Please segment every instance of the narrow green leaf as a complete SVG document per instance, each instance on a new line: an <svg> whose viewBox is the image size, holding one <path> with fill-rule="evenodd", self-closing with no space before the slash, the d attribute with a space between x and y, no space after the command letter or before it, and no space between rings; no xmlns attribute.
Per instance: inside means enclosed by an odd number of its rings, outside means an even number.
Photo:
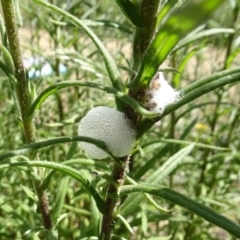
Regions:
<svg viewBox="0 0 240 240"><path fill-rule="evenodd" d="M61 163L69 166L74 165L81 165L85 167L86 169L86 167L90 167L90 166L92 167L99 168L103 170L110 171L110 169L107 163L106 163L102 161L97 161L90 159L70 159L72 160L68 160Z"/></svg>
<svg viewBox="0 0 240 240"><path fill-rule="evenodd" d="M112 21L105 19L107 20L101 19L103 20L96 20L86 19L82 19L81 21L88 26L94 27L101 26L105 28L105 27L109 27L117 29L125 32L132 35L133 31L131 28L126 25L121 24L117 22Z"/></svg>
<svg viewBox="0 0 240 240"><path fill-rule="evenodd" d="M179 138L179 139L183 141L189 134L190 132L191 134L192 130L196 125L198 121L198 117L197 117L191 121L184 129L183 127L183 130ZM199 143L195 143L197 148L197 146L198 146L200 145L196 145ZM191 142L187 143L190 144L190 143Z"/></svg>
<svg viewBox="0 0 240 240"><path fill-rule="evenodd" d="M236 67L238 68L234 68L227 70L218 72L212 75L211 76L195 82L187 86L182 90L182 94L186 95L191 92L197 90L201 90L202 87L209 89L211 85L214 85L216 81L217 82L221 82L220 81L222 82L216 85L218 86L222 86L223 83L224 85L232 83L239 81L239 79L236 75L240 73L240 67Z"/></svg>
<svg viewBox="0 0 240 240"><path fill-rule="evenodd" d="M230 148L219 147L214 145L205 144L199 143L195 142L197 143L194 143L195 147L199 147L200 148L213 150L220 151L230 151ZM191 141L187 141L175 139L160 139L159 142L167 143L178 144L185 145L189 145L193 143Z"/></svg>
<svg viewBox="0 0 240 240"><path fill-rule="evenodd" d="M120 99L124 102L128 104L130 106L138 113L143 116L147 116L145 117L152 119L150 118L154 118L158 116L159 116L159 114L154 112L149 111L147 110L139 104L136 100L132 98L128 95L121 92L117 92L115 96Z"/></svg>
<svg viewBox="0 0 240 240"><path fill-rule="evenodd" d="M171 53L173 53L177 51L183 47L193 42L204 38L208 38L208 37L220 34L234 34L235 32L235 30L230 28L216 28L214 29L210 29L195 33L195 32L192 34L190 34L179 42L174 48Z"/></svg>
<svg viewBox="0 0 240 240"><path fill-rule="evenodd" d="M209 222L225 230L236 237L240 238L240 226L236 224L227 218L219 214L210 208L203 205L189 198L184 195L177 192L173 190L166 188L159 189L155 187L147 186L143 184L142 185L140 184L141 185L129 186L125 186L121 187L120 196L120 197L126 195L130 194L134 192L143 192L158 196L173 203L185 208L186 209L196 214L204 219Z"/></svg>
<svg viewBox="0 0 240 240"><path fill-rule="evenodd" d="M186 156L188 156L195 146L195 143L191 143L191 144L184 148L179 151L172 156L156 171L149 177L148 176L147 182L149 183L158 184L165 178L182 162Z"/></svg>
<svg viewBox="0 0 240 240"><path fill-rule="evenodd" d="M133 32L133 31L129 26L121 24L121 23L108 20L100 19L102 20L96 20L86 19L82 19L84 20L80 20L88 26L95 27L101 26L102 27L109 27L114 28L120 30L129 34L132 34Z"/></svg>
<svg viewBox="0 0 240 240"><path fill-rule="evenodd" d="M178 67L178 71L181 73L185 68L186 65L190 59L194 56L195 56L196 52L200 49L196 48L198 49L193 49L188 53L186 54L181 62ZM179 88L180 84L180 80L181 74L175 74L173 81L174 85L175 88Z"/></svg>
<svg viewBox="0 0 240 240"><path fill-rule="evenodd" d="M121 90L122 88L120 75L114 61L113 60L109 53L106 49L102 43L92 30L86 26L83 22L76 17L70 14L58 7L43 0L32 0L36 3L47 8L48 9L56 13L57 13L71 21L77 26L81 28L89 37L93 42L97 48L103 59L108 73L113 85L116 89Z"/></svg>
<svg viewBox="0 0 240 240"><path fill-rule="evenodd" d="M36 201L36 197L32 191L27 187L22 185L20 185L21 187L28 197L29 198L33 200L34 201Z"/></svg>
<svg viewBox="0 0 240 240"><path fill-rule="evenodd" d="M156 207L154 208L160 211L169 212L171 211L171 209L167 209L162 207L158 204L154 200L149 194L144 193L145 196L147 201L153 206Z"/></svg>
<svg viewBox="0 0 240 240"><path fill-rule="evenodd" d="M38 96L33 103L30 108L27 116L30 117L33 115L34 111L38 110L42 104L47 98L53 94L55 94L57 91L58 90L56 86L54 85L46 89L48 91L44 91L39 95Z"/></svg>
<svg viewBox="0 0 240 240"><path fill-rule="evenodd" d="M141 213L140 217L141 221L141 225L140 230L141 228L141 233L145 236L146 236L148 231L147 230L148 226L148 222L150 222L148 219L148 217L146 213L146 209L143 207L145 206L141 207Z"/></svg>
<svg viewBox="0 0 240 240"><path fill-rule="evenodd" d="M157 210L167 212L172 211L167 209L166 209L157 204L149 194L144 193L144 195L147 201L157 209ZM138 183L128 176L127 177L127 182L128 182L134 185L137 185Z"/></svg>
<svg viewBox="0 0 240 240"><path fill-rule="evenodd" d="M55 222L61 214L67 191L70 179L69 176L63 176L59 182L58 187L58 189L56 197L54 201L54 205L52 211L52 217Z"/></svg>
<svg viewBox="0 0 240 240"><path fill-rule="evenodd" d="M9 52L1 43L0 46L0 50L2 51L4 60L5 62L5 64L10 71L12 75L13 74L15 73L15 69L11 54Z"/></svg>
<svg viewBox="0 0 240 240"><path fill-rule="evenodd" d="M154 167L155 164L161 156L165 156L169 149L169 146L168 145L164 145L164 147L160 148L156 154L151 158L147 161L146 162L136 173L134 176L135 179L139 179L147 172Z"/></svg>
<svg viewBox="0 0 240 240"><path fill-rule="evenodd" d="M6 45L6 38L4 41L5 35L5 24L3 18L2 14L1 16L0 14L0 29L1 39L3 40L5 47Z"/></svg>
<svg viewBox="0 0 240 240"><path fill-rule="evenodd" d="M177 116L174 123L175 124L181 119L182 119L183 116L195 109L200 109L198 108L204 107L210 105L215 105L219 104L220 105L224 105L228 107L234 107L235 105L228 102L204 102L206 103L197 104L189 107L188 109Z"/></svg>
<svg viewBox="0 0 240 240"><path fill-rule="evenodd" d="M213 1L205 0L193 0L191 1L187 1L180 7L175 9L170 15L164 24L159 28L155 38L148 49L141 66L139 71L135 78L129 85L129 87L140 87L148 85L154 75L157 71L159 67L179 41L198 26L209 18L212 13L224 0L217 0Z"/></svg>
<svg viewBox="0 0 240 240"><path fill-rule="evenodd" d="M109 167L104 162L100 161L95 161L91 159L70 159L72 160L68 160L61 163L68 166L77 165L84 166L85 168L90 166L102 169L108 171L109 171ZM53 170L49 172L45 178L43 184L43 188L44 190L47 189L49 184L52 177L55 172L55 170Z"/></svg>
<svg viewBox="0 0 240 240"><path fill-rule="evenodd" d="M57 218L61 213L64 202L65 196L67 191L67 187L66 186L68 185L69 177L63 177L65 178L61 179L60 183L57 187L61 190L59 191L58 191L55 202L54 201L54 206L52 210L52 214L54 217L52 218ZM63 162L62 164L65 164L65 162L68 162L69 159L73 159L72 158L76 150L78 144L76 143L78 142L72 142L66 157L67 161ZM46 190L47 189L52 177L54 174L55 170L53 170L49 172L48 173L45 177L42 185L44 190Z"/></svg>
<svg viewBox="0 0 240 240"><path fill-rule="evenodd" d="M220 87L240 81L240 68L238 67L239 68L235 68L228 70L222 71L211 76L195 82L189 85L182 90L180 91L181 99L177 102L166 107L163 114L161 116L151 120L147 119L141 122L138 127L137 132L137 138L140 138L145 132L151 128L154 123L158 121L163 117L176 110L182 106L202 96L203 95Z"/></svg>
<svg viewBox="0 0 240 240"><path fill-rule="evenodd" d="M180 73L180 71L178 69L170 67L162 67L158 69L160 73L161 72L168 72L166 73L171 72L176 73Z"/></svg>
<svg viewBox="0 0 240 240"><path fill-rule="evenodd" d="M125 226L130 233L133 234L133 230L126 219L121 215L119 214L118 213L117 218L121 220L121 221Z"/></svg>
<svg viewBox="0 0 240 240"><path fill-rule="evenodd" d="M69 213L64 213L60 215L56 220L55 224L54 225L54 229L56 229L56 228L61 221L66 218L67 218L67 217Z"/></svg>
<svg viewBox="0 0 240 240"><path fill-rule="evenodd" d="M162 180L168 176L184 159L192 150L194 146L194 144L192 144L182 149L175 154L167 160L164 164L149 177L146 179L145 183L158 184L160 184ZM142 194L138 194L134 193L134 194L129 195L125 201L123 203L120 208L120 213L124 216L125 216L135 211L143 200L144 199L144 195Z"/></svg>
<svg viewBox="0 0 240 240"><path fill-rule="evenodd" d="M153 157L148 160L139 170L134 176L135 179L139 179L147 172L152 168L153 168L157 161L159 161L159 158L166 155L169 150L170 146L171 148L170 144L163 145L159 140L155 140L150 142L145 145L141 146L144 148L146 146L154 144L159 143L164 146L162 148L158 146L158 148L159 150L155 153ZM185 127L187 128L183 130L183 132L180 137L180 140L184 140L186 136L190 133L191 129L195 126L196 122L196 119L192 121L189 126ZM196 141L195 143L195 147L202 147L202 145L200 142L200 146ZM174 149L176 149L176 151L179 151L181 146L180 145ZM190 142L183 141L188 145L192 144L192 142L188 141ZM224 148L220 148L225 151L226 150L228 150ZM210 145L206 145L206 148L210 147L208 146ZM177 142L174 143L178 144ZM164 142L164 139L163 140Z"/></svg>
<svg viewBox="0 0 240 240"><path fill-rule="evenodd" d="M94 144L95 145L101 149L106 152L111 156L113 157L111 153L108 149L106 145L103 141L94 139L89 137L78 136L74 136L72 137L61 137L48 140L44 141L40 141L35 143L28 144L16 150L14 150L4 153L0 155L0 161L2 161L5 159L20 155L28 153L34 150L40 149L46 147L47 147L58 144L63 143L78 141L82 141Z"/></svg>
<svg viewBox="0 0 240 240"><path fill-rule="evenodd" d="M161 24L163 19L170 11L176 4L179 1L177 0L169 0L168 2L167 0L161 8L157 18L156 29L158 29L160 25Z"/></svg>
<svg viewBox="0 0 240 240"><path fill-rule="evenodd" d="M117 90L117 89L110 87L101 85L96 83L80 81L63 81L65 82L61 82L54 84L54 85L47 88L42 92L41 92L32 104L30 108L27 117L31 117L37 109L39 109L41 105L46 99L48 97L60 90L65 88L72 87L82 86L86 87L95 88L106 92L112 94L114 94L117 98L131 106L133 108L140 114L149 118L153 118L159 115L155 113L148 111L137 102L137 101L126 94Z"/></svg>
<svg viewBox="0 0 240 240"><path fill-rule="evenodd" d="M206 82L206 79L200 81L195 85L199 85L202 84L200 88L200 86L196 86L192 89L190 89L191 86L187 87L181 91L180 90L180 94L183 96L182 97L178 103L177 102L175 107L169 105L166 109L163 115L165 115L169 113L174 109L174 110L185 104L190 102L199 97L220 87L222 87L228 84L234 83L240 81L240 72L234 74L222 77L219 77L219 78L209 82Z"/></svg>
<svg viewBox="0 0 240 240"><path fill-rule="evenodd" d="M29 166L43 167L52 169L57 170L61 172L70 176L78 181L88 190L91 195L95 200L99 210L102 213L104 213L104 203L102 199L96 190L94 186L93 187L88 179L88 178L84 173L83 171L80 171L68 166L59 163L42 161L23 161L19 162L16 162L5 164L0 165L1 168L7 168L17 166L26 166L31 167Z"/></svg>
<svg viewBox="0 0 240 240"><path fill-rule="evenodd" d="M72 87L80 87L78 86L90 87L95 88L108 92L110 91L116 93L117 91L116 89L98 84L90 82L74 81L65 81L63 82L59 82L47 88L39 94L37 98L35 99L30 108L27 116L30 117L34 114L34 111L38 110L43 102L50 96L60 90L65 88Z"/></svg>
<svg viewBox="0 0 240 240"><path fill-rule="evenodd" d="M0 68L6 75L11 81L12 83L16 83L17 82L15 77L11 71L12 70L8 68L5 64L5 62L4 64L1 60L0 63Z"/></svg>
<svg viewBox="0 0 240 240"><path fill-rule="evenodd" d="M226 64L226 69L229 69L232 64L237 56L239 56L240 51L240 47L239 47L236 49L228 56Z"/></svg>
<svg viewBox="0 0 240 240"><path fill-rule="evenodd" d="M94 231L94 235L99 235L100 223L100 215L97 207L96 202L95 202L93 197L91 197L91 214L93 227Z"/></svg>
<svg viewBox="0 0 240 240"><path fill-rule="evenodd" d="M136 26L141 28L143 25L140 15L137 10L133 3L129 0L116 0L117 3L126 17Z"/></svg>
<svg viewBox="0 0 240 240"><path fill-rule="evenodd" d="M66 209L70 211L68 212L76 213L76 214L88 217L91 216L91 212L87 210L82 208L76 207L70 205L64 204L64 209Z"/></svg>

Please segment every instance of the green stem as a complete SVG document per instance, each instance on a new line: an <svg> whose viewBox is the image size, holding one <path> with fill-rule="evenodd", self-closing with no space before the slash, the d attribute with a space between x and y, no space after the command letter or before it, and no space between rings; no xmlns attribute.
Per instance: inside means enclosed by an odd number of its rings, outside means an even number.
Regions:
<svg viewBox="0 0 240 240"><path fill-rule="evenodd" d="M19 104L20 108L21 116L22 117L26 140L27 142L31 142L35 141L35 136L31 133L33 133L33 125L30 120L24 121L27 114L27 111L30 105L30 98L28 90L28 85L22 60L20 45L18 34L18 30L16 22L13 1L11 0L2 0L2 5L6 28L6 32L9 40L9 49L11 54L15 69L15 76L17 80L16 86L16 90Z"/></svg>
<svg viewBox="0 0 240 240"><path fill-rule="evenodd" d="M18 33L17 21L15 7L13 0L1 0L2 7L5 23L9 46L9 50L14 64L15 70L15 77L17 81L15 86L20 110L24 134L26 143L31 143L36 142L36 137L35 132L34 123L32 118L27 118L27 114L31 104L31 100L29 91L28 82L22 59L20 44ZM41 187L42 181L34 180L34 186L36 190L38 196L39 202L39 206L42 216L43 224L46 229L51 229L52 226L51 221L47 198L44 192ZM31 151L28 158L33 159L37 156L36 151ZM41 169L39 167L37 171L40 176L41 174Z"/></svg>
<svg viewBox="0 0 240 240"><path fill-rule="evenodd" d="M142 0L140 6L140 13L144 26L143 28L137 28L135 34L133 48L134 69L137 70L141 64L145 54L151 42L155 35L156 29L156 25L159 8L161 1L159 0ZM111 197L113 193L118 193L119 187L123 185L124 180L124 176L125 170L128 166L129 159L127 156L123 161L121 165L115 164L112 174L113 179L117 184L118 188L117 188L111 184L108 189L108 193L106 201L106 213L103 217L102 229L101 236L100 240L110 240L111 236L112 224L114 219L113 216L116 215L116 207L120 200ZM124 111L126 116L132 123L134 127L138 125L141 120L141 116L137 113L135 108L126 104ZM142 94L141 89L137 91L129 91L129 96L137 101ZM130 76L132 80L135 76Z"/></svg>
<svg viewBox="0 0 240 240"><path fill-rule="evenodd" d="M230 143L231 140L232 136L232 135L238 122L239 122L239 119L240 109L238 104L237 113L235 115L233 120L230 126L230 128L228 132L227 139L227 141L226 141L229 147Z"/></svg>
<svg viewBox="0 0 240 240"><path fill-rule="evenodd" d="M175 139L175 125L176 127L175 121L176 117L175 112L172 112L170 115L170 123L169 136L171 139ZM177 68L176 55L175 53L174 53L171 58L171 64L173 68ZM173 145L170 145L170 151L171 155L174 155L176 149L176 145L175 144L171 144ZM171 173L169 176L169 188L172 189L173 187L173 176ZM168 233L170 234L172 233L173 225L171 221L170 220L168 227ZM173 208L172 207L172 204L169 204L169 209ZM172 79L174 79L174 74L172 74ZM174 87L176 87L175 85ZM170 214L172 214L171 212ZM174 85L174 82L173 83Z"/></svg>
<svg viewBox="0 0 240 240"><path fill-rule="evenodd" d="M225 57L225 61L224 63L223 70L227 69L227 64L228 60L227 62L229 56L230 56L232 49L234 39L236 34L230 34L228 38L227 45L227 49ZM235 29L237 29L237 22L240 8L240 4L236 1L236 5L232 12L233 18L231 27Z"/></svg>
<svg viewBox="0 0 240 240"><path fill-rule="evenodd" d="M55 94L56 97L58 109L59 117L59 121L63 121L64 119L64 113L63 102L60 94L58 93ZM60 30L59 26L55 26L54 29L53 33L56 37L54 39L54 49L58 49L59 47L59 42ZM61 74L60 71L60 60L58 56L55 61L55 66L53 68L58 79L59 79ZM61 128L59 128L59 129L61 133Z"/></svg>
<svg viewBox="0 0 240 240"><path fill-rule="evenodd" d="M144 27L136 29L136 34L135 32L133 51L135 70L137 70L140 65L143 58L151 42L155 35L156 29L157 18L161 1L159 0L142 0L140 7L140 12L141 18L143 22Z"/></svg>

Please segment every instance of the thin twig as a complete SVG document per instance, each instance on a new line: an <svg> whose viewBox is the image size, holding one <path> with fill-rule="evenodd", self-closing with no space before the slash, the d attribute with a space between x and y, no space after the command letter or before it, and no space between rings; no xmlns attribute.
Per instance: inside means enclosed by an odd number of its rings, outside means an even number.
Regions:
<svg viewBox="0 0 240 240"><path fill-rule="evenodd" d="M15 69L15 77L17 81L16 86L15 86L18 99L18 103L20 108L22 124L26 143L31 143L36 142L36 137L35 132L34 123L32 118L27 118L27 114L31 104L31 99L28 85L28 81L26 77L25 69L23 64L17 24L15 8L14 7L14 0L1 0L6 29L8 40L9 48L14 65ZM43 224L45 229L51 229L52 225L48 203L46 195L41 187L42 181L33 180L34 186L38 196L39 203L39 208L41 212ZM38 158L36 151L32 151L28 154L30 159ZM37 171L41 179L42 172L40 168L38 168Z"/></svg>

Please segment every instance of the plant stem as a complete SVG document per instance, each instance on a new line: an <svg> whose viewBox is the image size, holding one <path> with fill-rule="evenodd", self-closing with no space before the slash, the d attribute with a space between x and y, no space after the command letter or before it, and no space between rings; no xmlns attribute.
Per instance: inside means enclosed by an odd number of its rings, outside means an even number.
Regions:
<svg viewBox="0 0 240 240"><path fill-rule="evenodd" d="M160 5L161 1L159 0L143 0L141 1L140 10L140 15L142 19L144 26L143 28L137 28L136 31L134 39L133 53L134 61L134 66L135 70L138 70L138 68L145 54L147 49L151 42L155 34L156 30L157 15L158 15Z"/></svg>
<svg viewBox="0 0 240 240"><path fill-rule="evenodd" d="M129 157L127 156L122 158L115 160L112 172L112 178L114 182L115 183L109 183L109 185L107 191L107 196L105 202L105 213L103 216L102 226L101 229L100 240L110 240L111 238L111 234L114 222L114 218L116 217L117 213L117 208L120 203L120 201L118 197L119 189L123 184L124 182L125 176L125 172L128 167L128 163Z"/></svg>
<svg viewBox="0 0 240 240"><path fill-rule="evenodd" d="M58 109L59 117L59 121L63 121L64 119L64 115L63 102L60 94L58 93L55 94L56 97ZM54 39L54 49L58 49L59 47L59 42L60 30L59 26L54 26L54 30L53 33L56 37ZM60 59L57 57L55 61L55 66L53 68L58 79L59 77L60 79ZM59 129L61 133L62 132L61 129Z"/></svg>
<svg viewBox="0 0 240 240"><path fill-rule="evenodd" d="M23 129L24 134L26 143L31 143L36 142L36 137L33 119L31 118L27 118L27 114L31 103L31 99L29 91L28 82L22 59L17 23L16 17L16 13L14 9L14 0L1 0L2 8L5 22L6 30L9 46L9 50L11 54L15 69L15 77L17 81L15 85L21 117ZM41 186L43 182L40 180L34 180L34 186L38 196L39 202L39 208L41 212L43 223L45 229L51 229L52 225L50 215L47 198ZM38 158L36 150L29 153L29 159ZM37 173L41 176L42 173L41 168L37 168Z"/></svg>
<svg viewBox="0 0 240 240"><path fill-rule="evenodd" d="M14 8L12 0L8 1L9 0L2 0L2 7L5 21L6 29L9 45L9 49L11 54L15 69L15 76L17 80L16 86L16 90L22 119L23 120L23 125L25 132L26 141L31 142L35 141L35 136L31 133L35 131L33 131L33 127L30 120L25 119L30 103L29 98L30 100L28 89L28 84L26 78L25 71L22 60L21 53L20 45L18 35L18 29L16 24Z"/></svg>
<svg viewBox="0 0 240 240"><path fill-rule="evenodd" d="M140 29L140 50L141 54L145 54L145 52L147 49L150 43L155 35L156 30L156 26L157 18L161 1L159 0L142 0L140 11L140 14L144 23L144 28L142 29Z"/></svg>

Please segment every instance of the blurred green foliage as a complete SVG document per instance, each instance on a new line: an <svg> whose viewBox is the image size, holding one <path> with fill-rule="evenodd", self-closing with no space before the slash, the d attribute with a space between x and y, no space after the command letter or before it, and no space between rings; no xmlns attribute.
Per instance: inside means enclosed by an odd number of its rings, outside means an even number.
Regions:
<svg viewBox="0 0 240 240"><path fill-rule="evenodd" d="M156 123L140 140L132 155L129 172L129 176L140 183L149 177L172 156L185 146L195 142L212 146L212 148L196 145L171 174L161 181L161 185L175 190L211 208L235 222L240 223L240 198L239 191L240 171L239 106L240 100L239 85L235 84L214 91L190 103ZM67 80L91 81L105 85L110 85L110 80L101 57L96 48L84 32L67 20L29 1L21 1L20 7L24 25L19 29L24 59L26 63L35 58L34 69L40 71L45 66L52 71L50 75L43 71L41 76L36 76L31 79L31 86L33 98L47 87L57 82ZM240 65L240 50L238 1L226 1L208 22L200 26L199 31L215 28L232 28L236 30L235 34L225 33L211 35L188 44L172 54L164 62L163 67L172 67L182 72L165 72L166 79L179 89L218 71ZM226 240L234 239L230 234L180 207L154 197L158 205L171 211L160 211L147 201L143 201L132 214L125 217L135 232L131 235L119 218L114 227L114 234L122 236L122 239L170 239L199 240L212 239ZM116 2L108 0L104 1L90 0L70 1L50 1L83 21L93 30L109 51L119 69L124 85L130 82L130 73L134 73L132 54L134 28L129 20L125 18ZM14 239L41 239L42 220L37 210L36 199L29 175L29 168L15 166L7 168L2 167L0 173L0 240ZM43 168L51 211L55 211L60 193L65 190L62 213L55 213L54 221L60 240L71 239L84 239L88 236L96 236L98 231L96 228L98 219L95 203L79 182L58 171ZM35 122L38 140L44 140L62 136L72 136L77 134L77 124L90 108L101 105L115 106L114 96L93 88L79 87L65 88L49 97L35 114ZM56 145L39 150L40 160L58 163L73 159L69 164L89 179L99 192L105 193L106 181L101 173L109 174L111 167L109 160L93 163L75 142ZM6 77L2 71L0 77L0 121L1 125L0 154L21 146L24 141L17 115L18 110ZM22 161L21 157L14 160ZM95 175L92 171L100 173Z"/></svg>

